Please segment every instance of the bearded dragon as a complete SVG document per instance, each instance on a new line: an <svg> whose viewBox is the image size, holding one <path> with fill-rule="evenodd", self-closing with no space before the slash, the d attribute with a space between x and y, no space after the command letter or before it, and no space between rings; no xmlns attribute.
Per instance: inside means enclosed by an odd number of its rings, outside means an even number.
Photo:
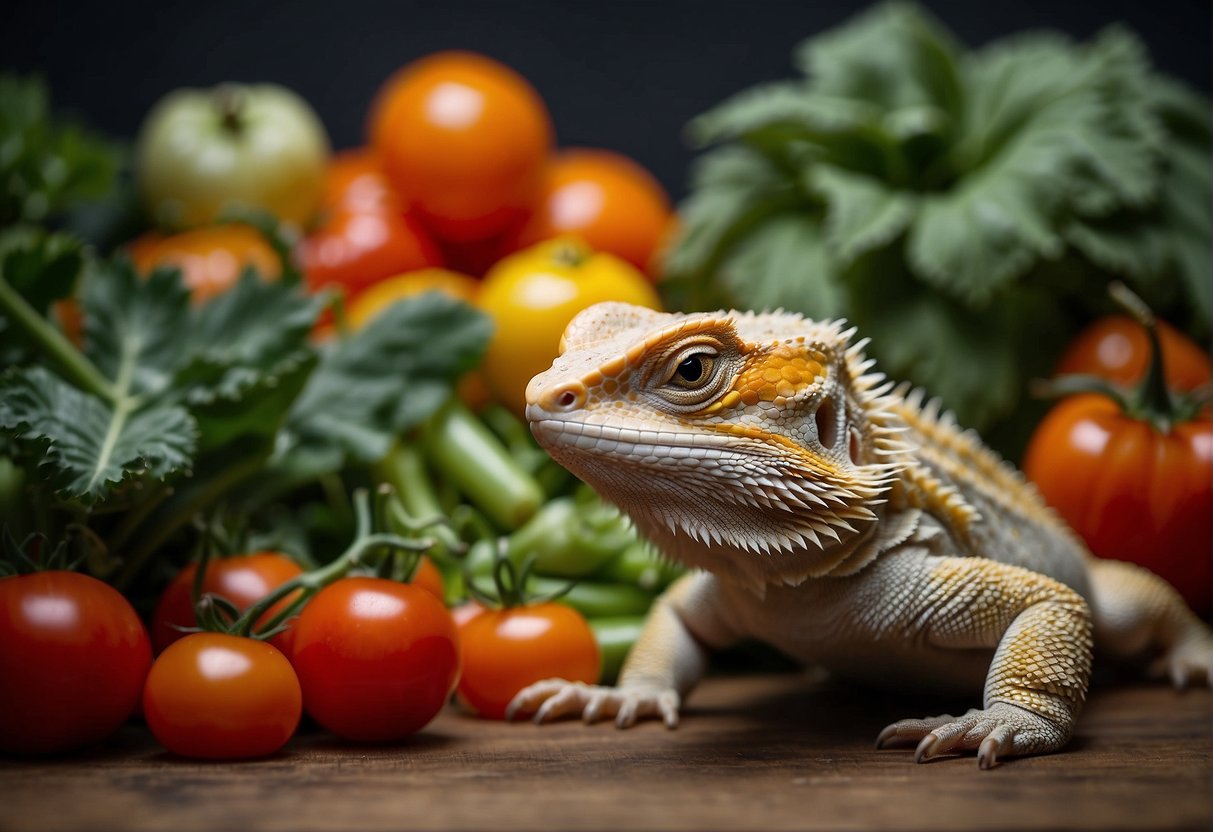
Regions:
<svg viewBox="0 0 1213 832"><path fill-rule="evenodd" d="M820 665L844 676L888 686L984 693L982 705L961 716L945 715L899 721L881 731L876 746L911 745L919 762L945 754L974 752L982 769L1007 756L1052 753L1069 741L1088 688L1094 646L1111 655L1144 662L1179 686L1213 680L1213 635L1167 583L1135 565L1096 558L1043 502L1031 484L923 394L885 380L843 322L816 322L795 314L736 312L670 314L609 302L584 310L567 326L553 367L530 380L526 415L535 438L555 459L620 507L663 554L693 568L656 601L615 689L549 679L526 688L512 701L509 716L533 712L537 723L579 714L589 723L612 715L621 728L650 716L676 727L682 701L705 673L710 652L747 637L765 641L801 662Z"/></svg>

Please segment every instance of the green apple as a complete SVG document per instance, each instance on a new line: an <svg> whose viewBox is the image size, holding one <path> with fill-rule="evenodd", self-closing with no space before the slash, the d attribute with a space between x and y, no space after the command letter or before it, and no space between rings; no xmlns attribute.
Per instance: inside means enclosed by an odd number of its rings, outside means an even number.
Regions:
<svg viewBox="0 0 1213 832"><path fill-rule="evenodd" d="M321 199L330 147L327 134L318 116L302 98L286 88L272 84L246 85L225 84L212 89L181 89L168 94L155 105L140 128L136 152L136 179L144 202L156 224L176 229L209 224L234 211L252 209L270 212L280 220L304 227L317 211Z"/></svg>

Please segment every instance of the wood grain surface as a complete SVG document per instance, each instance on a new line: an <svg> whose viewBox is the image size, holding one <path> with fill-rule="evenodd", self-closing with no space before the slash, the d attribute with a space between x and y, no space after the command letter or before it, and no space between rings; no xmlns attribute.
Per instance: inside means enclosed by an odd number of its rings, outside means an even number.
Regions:
<svg viewBox="0 0 1213 832"><path fill-rule="evenodd" d="M1076 737L1063 754L1007 761L992 771L979 771L971 756L914 765L911 750L874 751L872 743L881 726L897 718L964 709L968 703L876 694L791 673L709 679L692 697L677 731L649 722L629 731L570 723L539 727L477 720L452 709L407 743L390 747L357 747L337 741L315 728L305 729L283 752L269 759L240 763L203 763L176 758L160 750L142 726L129 726L103 747L54 761L0 760L0 829L9 832L45 830L150 830L541 829L908 829L951 830L972 829L1213 829L1213 693L1134 684L1099 687L1093 692Z"/></svg>

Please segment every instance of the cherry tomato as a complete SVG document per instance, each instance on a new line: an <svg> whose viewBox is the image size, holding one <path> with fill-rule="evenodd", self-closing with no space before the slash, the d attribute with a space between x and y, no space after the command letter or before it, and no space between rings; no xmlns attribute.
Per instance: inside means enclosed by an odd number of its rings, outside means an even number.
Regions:
<svg viewBox="0 0 1213 832"><path fill-rule="evenodd" d="M443 269L431 268L405 273L380 281L360 292L349 300L346 310L347 321L352 328L359 329L396 301L432 290L440 291L452 297L469 303L474 302L480 283L470 276Z"/></svg>
<svg viewBox="0 0 1213 832"><path fill-rule="evenodd" d="M0 579L0 751L28 754L52 753L81 747L100 741L114 732L135 710L151 661L151 650L147 633L131 605L112 587L86 575L64 571L48 571Z"/></svg>
<svg viewBox="0 0 1213 832"><path fill-rule="evenodd" d="M427 227L443 240L463 242L488 238L527 216L538 194L543 167L554 139L551 120L542 100L526 80L509 68L485 56L467 52L440 52L412 63L390 78L379 92L371 111L369 129L372 144L381 155L390 180L409 205L418 209Z"/></svg>
<svg viewBox="0 0 1213 832"><path fill-rule="evenodd" d="M302 699L299 681L289 661L278 649L262 641L218 633L193 633L172 644L157 659L148 675L143 695L143 712L154 737L171 752L193 758L243 758L265 756L278 751L294 733L302 714Z"/></svg>
<svg viewBox="0 0 1213 832"><path fill-rule="evenodd" d="M1071 397L1053 407L1031 438L1022 467L1047 501L1076 530L1097 556L1139 563L1172 583L1200 616L1209 615L1213 591L1213 423L1207 416L1177 424L1164 433L1148 422L1127 416L1116 402L1106 396L1090 394Z"/></svg>
<svg viewBox="0 0 1213 832"><path fill-rule="evenodd" d="M300 678L306 711L324 728L348 740L381 742L399 740L423 728L439 713L454 687L460 669L455 626L445 606L423 587L376 578L355 577L338 580L314 595L296 623L293 662Z"/></svg>
<svg viewBox="0 0 1213 832"><path fill-rule="evenodd" d="M453 619L459 632L462 633L464 626L474 618L484 613L488 609L476 600L468 600L454 607L450 611Z"/></svg>
<svg viewBox="0 0 1213 832"><path fill-rule="evenodd" d="M253 554L214 559L209 562L201 591L223 596L243 611L276 588L303 573L301 567L287 556L274 552L259 552ZM192 627L197 624L192 600L192 587L198 565L190 563L178 573L162 593L152 616L151 635L154 650L159 653L187 634L178 627ZM286 655L290 655L292 630L288 629L269 640ZM291 597L274 604L258 623L265 623L290 603Z"/></svg>
<svg viewBox="0 0 1213 832"><path fill-rule="evenodd" d="M561 152L548 166L538 209L516 233L508 247L511 251L566 234L577 234L595 250L616 255L643 271L649 268L671 222L672 212L669 198L659 183L648 171L627 157L607 150L577 149Z"/></svg>
<svg viewBox="0 0 1213 832"><path fill-rule="evenodd" d="M1094 374L1124 386L1136 383L1144 376L1150 361L1150 349L1148 337L1142 327L1130 317L1122 315L1097 320L1081 332L1068 347L1056 369L1056 374ZM1158 321L1158 332L1161 343L1166 383L1174 390L1192 390L1209 381L1212 373L1209 356L1197 344L1166 322Z"/></svg>
<svg viewBox="0 0 1213 832"><path fill-rule="evenodd" d="M445 594L443 577L441 572L431 559L423 556L420 560L416 571L410 583L427 591L440 601L445 602Z"/></svg>
<svg viewBox="0 0 1213 832"><path fill-rule="evenodd" d="M302 243L300 255L308 286L314 291L331 285L348 293L356 293L381 280L400 273L442 265L442 254L428 233L414 217L407 216L384 176L376 156L366 151L351 151L336 156L328 169L324 203L325 220L322 225Z"/></svg>
<svg viewBox="0 0 1213 832"><path fill-rule="evenodd" d="M137 270L145 274L157 267L175 266L182 270L184 282L190 290L192 301L198 304L226 291L234 284L245 268L252 267L266 280L277 280L281 275L281 261L263 234L249 226L234 224L207 227L166 236L153 232L146 233L129 244L128 252Z"/></svg>
<svg viewBox="0 0 1213 832"><path fill-rule="evenodd" d="M597 682L600 665L599 649L592 631L581 614L563 604L548 602L528 606L486 611L472 617L459 630L464 669L457 689L460 700L482 717L498 719L504 718L506 707L516 694L529 684L553 677L589 683Z"/></svg>
<svg viewBox="0 0 1213 832"><path fill-rule="evenodd" d="M483 362L484 378L500 401L520 414L525 408L525 389L531 378L549 367L557 354L560 339L569 322L580 311L601 301L622 301L659 310L661 302L652 284L634 267L613 255L595 253L577 239L565 238L542 243L502 259L485 277L479 297L480 308L491 316L496 328Z"/></svg>

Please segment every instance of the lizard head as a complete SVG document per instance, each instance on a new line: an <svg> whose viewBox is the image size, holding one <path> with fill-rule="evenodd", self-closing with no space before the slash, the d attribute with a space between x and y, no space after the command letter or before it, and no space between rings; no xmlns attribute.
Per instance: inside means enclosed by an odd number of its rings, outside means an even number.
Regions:
<svg viewBox="0 0 1213 832"><path fill-rule="evenodd" d="M815 322L794 314L729 312L665 314L623 304L605 303L584 310L568 325L553 367L532 379L527 390L527 418L538 441L561 463L630 515L640 530L668 555L758 588L771 583L793 583L834 570L863 541L907 452L883 386L841 322Z"/></svg>

